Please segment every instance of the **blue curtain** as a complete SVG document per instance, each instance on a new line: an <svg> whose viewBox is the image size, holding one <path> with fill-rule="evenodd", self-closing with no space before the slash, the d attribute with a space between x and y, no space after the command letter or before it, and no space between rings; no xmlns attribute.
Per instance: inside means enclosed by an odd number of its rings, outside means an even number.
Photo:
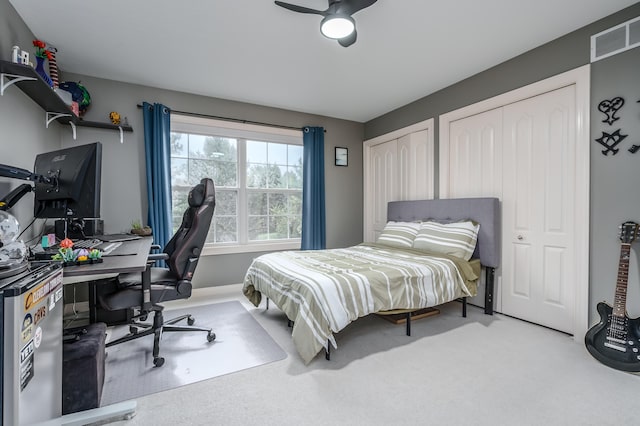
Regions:
<svg viewBox="0 0 640 426"><path fill-rule="evenodd" d="M153 230L154 243L164 247L172 235L172 221L171 210L172 206L171 193L170 154L170 110L165 106L157 103L152 105L144 101L143 108L147 190L148 198L148 224Z"/></svg>
<svg viewBox="0 0 640 426"><path fill-rule="evenodd" d="M301 250L314 250L326 248L325 202L324 157L324 129L320 127L304 127L303 132L303 192Z"/></svg>

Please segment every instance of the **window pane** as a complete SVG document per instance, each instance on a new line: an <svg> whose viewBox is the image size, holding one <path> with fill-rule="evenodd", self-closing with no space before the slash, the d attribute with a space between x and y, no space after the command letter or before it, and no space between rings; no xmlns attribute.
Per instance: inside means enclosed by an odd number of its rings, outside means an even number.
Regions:
<svg viewBox="0 0 640 426"><path fill-rule="evenodd" d="M287 216L271 216L269 222L269 239L284 239L288 238L288 220Z"/></svg>
<svg viewBox="0 0 640 426"><path fill-rule="evenodd" d="M237 187L237 162L221 161L213 161L213 173L212 177L214 181L217 186L232 187Z"/></svg>
<svg viewBox="0 0 640 426"><path fill-rule="evenodd" d="M247 152L246 161L249 163L256 163L267 164L267 143L263 142L255 141L247 141Z"/></svg>
<svg viewBox="0 0 640 426"><path fill-rule="evenodd" d="M267 215L267 193L248 193L248 215Z"/></svg>
<svg viewBox="0 0 640 426"><path fill-rule="evenodd" d="M282 215L287 213L287 198L286 194L278 193L269 194L269 215Z"/></svg>
<svg viewBox="0 0 640 426"><path fill-rule="evenodd" d="M221 217L217 216L214 217L215 235L215 242L237 242L237 221L236 217L231 217L223 216Z"/></svg>
<svg viewBox="0 0 640 426"><path fill-rule="evenodd" d="M188 134L178 133L172 132L170 136L171 154L169 154L173 157L181 157L186 158L188 155Z"/></svg>
<svg viewBox="0 0 640 426"><path fill-rule="evenodd" d="M172 185L189 185L188 168L188 160L181 158L170 158L171 167L171 171Z"/></svg>
<svg viewBox="0 0 640 426"><path fill-rule="evenodd" d="M287 165L287 145L278 143L268 143L268 163L271 164L283 165Z"/></svg>
<svg viewBox="0 0 640 426"><path fill-rule="evenodd" d="M237 215L237 191L220 190L216 190L216 206L214 212L214 214L221 216L225 215L232 216Z"/></svg>
<svg viewBox="0 0 640 426"><path fill-rule="evenodd" d="M287 164L291 166L302 166L303 152L303 146L297 145L288 145L288 160Z"/></svg>
<svg viewBox="0 0 640 426"><path fill-rule="evenodd" d="M302 189L302 167L289 166L287 170L286 180L287 182L288 188L293 189Z"/></svg>
<svg viewBox="0 0 640 426"><path fill-rule="evenodd" d="M187 199L190 188L188 187L180 187L174 186L172 189L172 223L173 233L177 230L181 223L184 212L188 209L188 203Z"/></svg>
<svg viewBox="0 0 640 426"><path fill-rule="evenodd" d="M288 198L288 213L291 215L300 215L301 217L302 205L302 194L291 194Z"/></svg>
<svg viewBox="0 0 640 426"><path fill-rule="evenodd" d="M286 179L283 177L286 172L286 166L282 166L270 165L268 172L269 172L267 186L269 188L286 188Z"/></svg>
<svg viewBox="0 0 640 426"><path fill-rule="evenodd" d="M218 161L223 161L237 163L237 140L233 138L228 138L216 136L214 137L207 137L203 150L204 150L205 158L214 159Z"/></svg>
<svg viewBox="0 0 640 426"><path fill-rule="evenodd" d="M203 135L191 134L189 136L188 152L190 158L207 158L205 152L204 148L205 146L205 142L208 137Z"/></svg>
<svg viewBox="0 0 640 426"><path fill-rule="evenodd" d="M247 187L252 188L266 188L267 176L268 170L268 166L259 164L247 164Z"/></svg>
<svg viewBox="0 0 640 426"><path fill-rule="evenodd" d="M248 237L250 241L262 240L267 239L267 216L250 216L248 219Z"/></svg>
<svg viewBox="0 0 640 426"><path fill-rule="evenodd" d="M199 183L202 178L208 177L214 179L214 183L216 183L216 179L214 177L215 170L213 161L205 160L189 159L189 178L188 183L193 186Z"/></svg>
<svg viewBox="0 0 640 426"><path fill-rule="evenodd" d="M289 238L301 238L301 229L302 227L301 222L301 217L299 216L293 216L295 217L290 217L289 224Z"/></svg>

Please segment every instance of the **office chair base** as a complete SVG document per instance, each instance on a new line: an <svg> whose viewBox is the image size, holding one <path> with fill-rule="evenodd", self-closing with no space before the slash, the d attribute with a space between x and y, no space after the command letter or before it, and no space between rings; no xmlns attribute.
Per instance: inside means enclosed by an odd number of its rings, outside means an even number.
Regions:
<svg viewBox="0 0 640 426"><path fill-rule="evenodd" d="M109 347L149 335L154 335L153 358L154 367L161 367L164 363L164 358L159 356L160 342L163 332L171 332L200 331L207 332L207 341L212 342L217 338L211 328L194 327L195 319L190 315L183 315L169 320L165 322L163 319L162 308L155 310L153 324L145 323L137 323L131 324L129 329L130 333L109 343L104 346ZM186 319L188 325L176 325L176 323Z"/></svg>

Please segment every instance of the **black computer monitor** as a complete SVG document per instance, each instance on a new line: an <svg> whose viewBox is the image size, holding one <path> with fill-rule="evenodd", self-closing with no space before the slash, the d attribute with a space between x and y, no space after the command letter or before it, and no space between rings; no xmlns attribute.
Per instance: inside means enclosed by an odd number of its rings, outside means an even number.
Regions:
<svg viewBox="0 0 640 426"><path fill-rule="evenodd" d="M100 199L102 147L100 141L90 144L82 145L44 153L37 155L35 160L34 173L51 179L53 183L36 182L35 187L34 216L38 218L100 218Z"/></svg>

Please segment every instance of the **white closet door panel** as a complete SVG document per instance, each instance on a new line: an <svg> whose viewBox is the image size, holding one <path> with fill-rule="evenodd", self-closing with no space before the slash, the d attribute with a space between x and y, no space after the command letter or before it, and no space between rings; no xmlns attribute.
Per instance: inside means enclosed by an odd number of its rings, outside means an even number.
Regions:
<svg viewBox="0 0 640 426"><path fill-rule="evenodd" d="M387 222L387 205L389 201L393 201L397 199L397 176L398 172L397 155L397 141L393 140L388 142L377 145L371 148L371 166L370 181L372 185L369 193L372 199L373 219L373 225L374 235L370 236L371 241L375 241Z"/></svg>
<svg viewBox="0 0 640 426"><path fill-rule="evenodd" d="M502 199L502 144L503 134L502 109L498 108L451 122L449 129L449 144L441 144L439 149L449 149L448 175L440 178L449 183L446 187L441 189L441 198L488 197L497 197ZM482 274L478 288L478 294L474 297L468 299L470 303L479 306L485 306L485 275ZM494 282L494 301L496 309L500 312L502 272L498 269Z"/></svg>
<svg viewBox="0 0 640 426"><path fill-rule="evenodd" d="M433 158L433 147L429 139L427 130L423 130L406 135L398 139L399 185L399 200L415 200L433 198L433 177L434 173Z"/></svg>
<svg viewBox="0 0 640 426"><path fill-rule="evenodd" d="M445 192L447 198L454 198L488 196L501 196L501 167L496 166L502 163L502 109L495 109L483 113L452 122L450 126L448 181L449 185Z"/></svg>
<svg viewBox="0 0 640 426"><path fill-rule="evenodd" d="M575 285L568 266L573 264L574 248L572 223L575 187L574 177L575 173L575 102L574 85L508 105L504 107L504 183L503 216L503 276L508 278L503 281L502 309L504 313L563 331L573 332L574 295Z"/></svg>

